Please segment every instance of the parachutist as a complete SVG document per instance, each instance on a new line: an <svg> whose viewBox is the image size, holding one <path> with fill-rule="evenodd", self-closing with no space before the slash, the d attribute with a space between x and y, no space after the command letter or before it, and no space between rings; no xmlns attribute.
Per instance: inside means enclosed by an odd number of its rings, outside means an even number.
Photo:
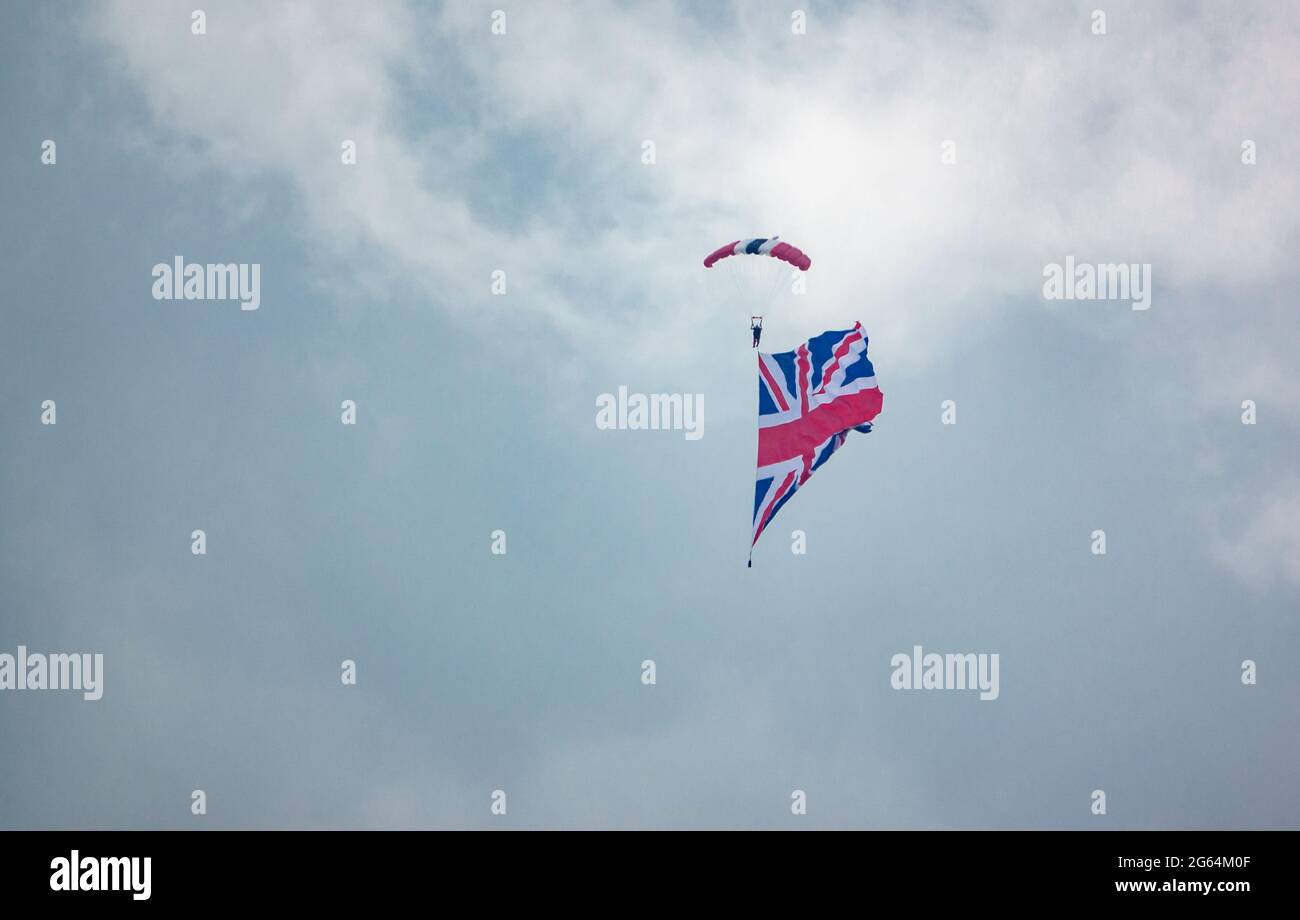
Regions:
<svg viewBox="0 0 1300 920"><path fill-rule="evenodd" d="M753 348L757 348L760 342L762 327L762 316L751 317L751 329L753 336Z"/></svg>

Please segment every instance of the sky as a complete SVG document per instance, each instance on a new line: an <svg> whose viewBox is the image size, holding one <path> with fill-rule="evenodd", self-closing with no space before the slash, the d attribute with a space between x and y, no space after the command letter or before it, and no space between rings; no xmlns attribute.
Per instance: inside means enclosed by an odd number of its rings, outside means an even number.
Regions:
<svg viewBox="0 0 1300 920"><path fill-rule="evenodd" d="M1092 3L806 3L799 33L789 3L211 3L197 35L189 2L0 5L0 316L0 651L103 653L103 698L62 691L0 690L0 828L859 828L1294 828L1300 825L1300 403L1297 245L1300 241L1300 8L1291 3L1106 3L1101 34ZM701 258L728 240L779 234L812 256L806 293L775 305L762 340L771 352L861 321L885 404L870 435L853 435L768 527L747 569L756 434L755 369L745 310L716 299ZM260 264L261 304L154 299L152 267L176 259ZM891 687L893 655L925 651L999 655L999 697ZM703 395L704 434L597 428L596 399L619 390ZM1151 304L1045 298L1044 268L1064 261L1151 265ZM340 424L342 401L356 401L356 425Z"/></svg>

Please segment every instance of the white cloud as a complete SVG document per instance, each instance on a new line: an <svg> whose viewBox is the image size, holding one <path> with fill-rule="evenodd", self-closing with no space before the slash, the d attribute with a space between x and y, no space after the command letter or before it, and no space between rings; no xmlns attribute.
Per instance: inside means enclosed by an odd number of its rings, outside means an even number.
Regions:
<svg viewBox="0 0 1300 920"><path fill-rule="evenodd" d="M1091 35L1087 7L1057 7L1026 16L1003 4L966 5L928 16L878 6L812 14L808 36L790 35L787 10L745 4L705 21L670 3L533 4L510 11L506 36L489 33L491 4L452 3L435 13L401 4L232 4L211 12L207 37L190 36L187 5L101 7L91 31L119 50L166 138L180 136L236 185L271 176L289 184L302 206L302 232L338 291L382 292L395 274L412 280L425 301L488 333L500 327L500 310L484 310L492 268L509 270L511 315L585 353L589 363L688 371L716 391L734 367L709 360L724 332L743 342L742 317L719 317L702 295L700 257L727 239L778 232L809 251L815 263L799 316L768 334L774 344L861 318L893 374L943 360L954 342L992 325L1007 310L1038 310L1128 352L1135 373L1159 360L1143 387L1163 386L1209 415L1254 398L1281 425L1300 420L1294 358L1300 327L1294 308L1297 199L1300 7L1279 3L1189 14L1178 4L1119 4L1109 9L1109 35ZM1085 261L1151 262L1161 334L1141 325L1153 318L1113 304L1065 308L1040 302L1042 265L1070 255ZM1269 551L1291 558L1283 512L1269 508L1223 558L1245 574ZM346 136L361 142L360 166L340 167L337 144ZM1258 143L1258 166L1239 162L1244 139ZM957 142L957 166L938 160L945 138ZM639 162L644 139L657 143L657 165Z"/></svg>
<svg viewBox="0 0 1300 920"><path fill-rule="evenodd" d="M698 260L710 246L734 237L780 232L815 255L807 306L812 326L862 317L899 362L924 361L1006 297L1036 301L1042 261L1073 253L1084 259L1152 262L1163 291L1204 281L1254 283L1289 268L1296 235L1296 136L1283 130L1297 101L1290 45L1300 17L1291 6L1257 8L1211 23L1152 5L1117 8L1106 37L1089 35L1085 10L1060 9L1025 18L996 3L942 19L873 8L813 15L808 36L789 35L788 12L749 6L738 20L690 21L672 4L535 5L511 11L507 36L489 34L489 6L456 3L433 19L398 4L368 4L362 14L326 5L233 5L212 13L206 38L189 36L187 9L120 4L103 10L98 32L122 51L161 124L199 139L211 163L239 178L271 173L290 179L306 206L308 238L330 244L343 262L359 243L423 278L432 302L461 311L485 297L488 268L508 262L527 304L577 341L609 341L633 310L682 352L683 333L699 329ZM480 170L486 151L510 144L550 159L534 171L537 220L509 229L474 208L474 188L497 180ZM350 172L337 165L337 142L347 135L362 141L362 165ZM1241 167L1237 147L1247 135L1261 144L1260 166ZM958 143L958 166L939 164L939 143L950 137ZM659 164L641 166L640 142L658 143ZM433 110L428 129L411 132Z"/></svg>
<svg viewBox="0 0 1300 920"><path fill-rule="evenodd" d="M1274 488L1266 500L1257 503L1237 537L1222 539L1215 548L1215 556L1241 579L1259 588L1266 587L1280 579L1300 588L1300 482L1291 481Z"/></svg>

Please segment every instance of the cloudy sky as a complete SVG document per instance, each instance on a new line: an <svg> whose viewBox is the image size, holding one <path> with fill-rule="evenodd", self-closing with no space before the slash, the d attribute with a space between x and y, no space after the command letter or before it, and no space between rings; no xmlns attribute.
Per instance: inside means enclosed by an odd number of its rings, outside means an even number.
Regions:
<svg viewBox="0 0 1300 920"><path fill-rule="evenodd" d="M1247 828L1300 826L1300 471L1298 248L1300 241L1300 7L1279 3L806 3L806 34L792 32L791 3L210 3L197 36L190 3L4 4L0 9L0 283L0 651L103 652L105 695L0 691L0 827ZM820 331L864 323L886 405L874 432L851 441L780 514L746 567L755 446L755 374L743 310L716 302L702 282L701 257L725 241L776 232L813 256L807 292L773 314L763 345L781 351ZM912 649L999 654L1001 696L892 690L890 659ZM153 265L175 259L261 264L261 306L153 299ZM597 430L595 398L617 390L704 394L705 433ZM1152 305L1044 299L1043 267L1065 261L1151 265ZM489 813L493 789L508 793L507 815ZM357 402L357 425L340 424L340 403ZM794 789L807 792L808 815L790 813ZM194 789L207 793L207 816L189 812ZM357 662L358 685L341 684L343 660ZM207 555L190 553L193 530L207 532ZM42 401L57 403L57 425L41 425Z"/></svg>

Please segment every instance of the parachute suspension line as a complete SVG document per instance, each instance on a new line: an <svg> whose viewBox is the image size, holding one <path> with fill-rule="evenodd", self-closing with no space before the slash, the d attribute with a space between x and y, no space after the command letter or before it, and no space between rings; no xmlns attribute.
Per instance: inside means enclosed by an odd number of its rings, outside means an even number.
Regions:
<svg viewBox="0 0 1300 920"><path fill-rule="evenodd" d="M791 301L791 276L809 270L811 259L801 250L777 236L762 238L734 240L714 250L704 260L707 295L715 302L720 301L729 308L739 307L749 311L758 309L763 311L761 324L751 318L751 326L765 326L766 313L773 312L778 318Z"/></svg>
<svg viewBox="0 0 1300 920"><path fill-rule="evenodd" d="M757 297L760 304L776 309L779 316L789 305L785 298L789 291L789 273L792 267L779 261L774 265L764 259L750 261L749 273L758 275ZM763 316L757 316L760 332L763 324ZM756 289L751 285L747 290L753 295ZM733 277L738 277L743 272L733 272Z"/></svg>

